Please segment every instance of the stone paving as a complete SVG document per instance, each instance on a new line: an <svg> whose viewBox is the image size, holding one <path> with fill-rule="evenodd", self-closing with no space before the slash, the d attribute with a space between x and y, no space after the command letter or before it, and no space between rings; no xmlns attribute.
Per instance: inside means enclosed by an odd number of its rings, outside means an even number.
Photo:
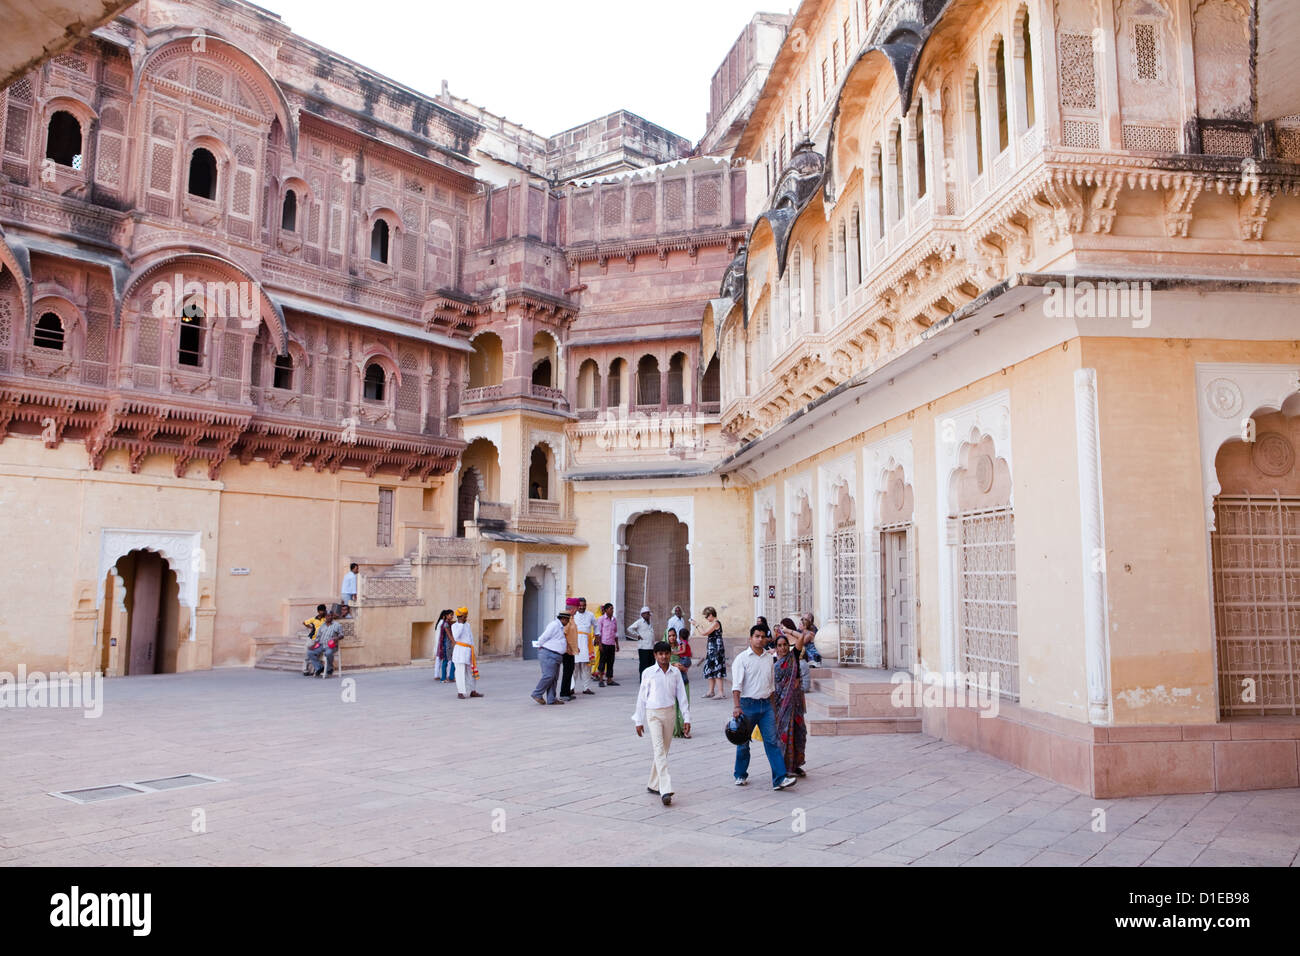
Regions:
<svg viewBox="0 0 1300 956"><path fill-rule="evenodd" d="M367 864L1003 865L1076 866L1296 865L1300 846L1300 789L1096 801L994 759L920 734L811 738L805 779L788 792L772 792L761 747L755 747L749 788L731 786L733 749L721 735L730 707L694 692L695 738L673 741L670 763L677 798L669 808L645 790L651 747L632 730L636 662L622 660L622 684L563 707L539 707L527 698L539 672L531 661L487 661L483 666L485 699L457 701L454 685L436 683L428 667L354 673L356 702L343 703L341 684L276 672L234 669L107 681L103 717L91 720L72 710L0 710L0 865ZM205 774L224 782L80 805L47 793L182 774ZM1105 832L1093 832L1094 808L1105 810ZM205 832L193 831L201 809Z"/></svg>

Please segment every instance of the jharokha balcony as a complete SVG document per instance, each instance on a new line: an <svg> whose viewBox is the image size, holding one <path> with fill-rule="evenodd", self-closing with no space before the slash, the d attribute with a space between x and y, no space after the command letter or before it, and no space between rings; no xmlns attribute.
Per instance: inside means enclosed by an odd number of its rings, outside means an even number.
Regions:
<svg viewBox="0 0 1300 956"><path fill-rule="evenodd" d="M233 361L218 365L218 371L186 365L142 367L134 364L78 360L75 352L33 348L0 366L0 441L12 433L39 436L50 449L69 439L85 442L91 466L98 470L113 450L126 450L130 470L137 473L148 455L171 455L176 476L185 476L195 461L207 462L207 477L216 479L224 462L233 457L245 464L261 459L274 468L285 462L296 470L308 464L317 471L356 467L370 476L380 472L423 479L452 470L465 444L447 435L447 410L431 406L429 389L400 388L392 378L357 401L347 398L349 388L357 388L345 363L322 363L319 374L275 377L274 355L268 355L256 385L246 364L242 374L222 375L223 371L238 371Z"/></svg>

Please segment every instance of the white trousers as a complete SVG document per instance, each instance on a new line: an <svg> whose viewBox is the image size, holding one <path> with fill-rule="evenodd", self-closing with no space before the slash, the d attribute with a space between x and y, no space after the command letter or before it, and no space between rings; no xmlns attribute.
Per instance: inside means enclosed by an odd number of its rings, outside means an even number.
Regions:
<svg viewBox="0 0 1300 956"><path fill-rule="evenodd" d="M653 762L647 786L662 794L673 793L668 766L668 753L672 738L676 715L675 707L646 710L647 727L646 731L650 738L653 752Z"/></svg>
<svg viewBox="0 0 1300 956"><path fill-rule="evenodd" d="M470 662L466 662L462 664L458 662L455 666L455 679L459 693L468 697L472 690L476 690L476 679L472 675ZM468 683L469 689L466 688Z"/></svg>
<svg viewBox="0 0 1300 956"><path fill-rule="evenodd" d="M591 666L589 661L587 662L579 662L575 664L575 671L573 681L573 690L575 694L581 693L586 690L590 689L591 683Z"/></svg>

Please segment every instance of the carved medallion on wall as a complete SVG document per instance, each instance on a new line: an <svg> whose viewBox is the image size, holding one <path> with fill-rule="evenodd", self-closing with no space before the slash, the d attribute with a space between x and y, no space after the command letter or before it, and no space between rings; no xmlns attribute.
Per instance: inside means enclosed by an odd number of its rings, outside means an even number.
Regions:
<svg viewBox="0 0 1300 956"><path fill-rule="evenodd" d="M900 472L890 483L887 494L887 505L890 512L897 512L903 509L905 493L905 485ZM990 467L990 477L992 472Z"/></svg>
<svg viewBox="0 0 1300 956"><path fill-rule="evenodd" d="M975 474L976 486L981 494L988 494L992 489L995 473L993 458L988 455L981 455L976 463Z"/></svg>
<svg viewBox="0 0 1300 956"><path fill-rule="evenodd" d="M1216 378L1207 384L1205 394L1208 407L1218 416L1222 418L1230 418L1240 413L1243 403L1242 393L1238 385L1230 379L1224 378Z"/></svg>
<svg viewBox="0 0 1300 956"><path fill-rule="evenodd" d="M1263 474L1274 477L1288 475L1293 469L1295 462L1295 451L1286 437L1279 433L1267 433L1258 438L1252 451L1252 463Z"/></svg>

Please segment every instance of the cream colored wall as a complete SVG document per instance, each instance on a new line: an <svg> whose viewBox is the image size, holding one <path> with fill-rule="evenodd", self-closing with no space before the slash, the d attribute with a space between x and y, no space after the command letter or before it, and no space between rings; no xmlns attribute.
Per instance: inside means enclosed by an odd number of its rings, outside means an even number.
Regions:
<svg viewBox="0 0 1300 956"><path fill-rule="evenodd" d="M776 473L758 486L772 489L778 505L778 541L789 539L788 516L784 514L784 483L853 452L859 456L863 447L910 428L913 440L915 508L913 522L916 551L917 636L924 668L942 669L939 567L940 554L936 476L936 424L953 412L996 392L1008 390L1010 394L1022 706L1087 721L1087 698L1083 635L1081 534L1078 489L1073 380L1081 352L1076 340L1038 355L879 425ZM821 563L814 561L814 594L822 594ZM812 483L814 513L824 513L815 478ZM873 516L874 503L858 502L857 515ZM819 621L827 618L827 609L818 608ZM752 562L752 545L746 557Z"/></svg>
<svg viewBox="0 0 1300 956"><path fill-rule="evenodd" d="M1298 343L1114 338L1086 340L1083 363L1097 368L1102 471L1108 562L1107 588L1111 629L1111 686L1116 724L1215 722L1218 716L1210 570L1197 421L1195 366L1196 362L1293 363L1300 359Z"/></svg>
<svg viewBox="0 0 1300 956"><path fill-rule="evenodd" d="M693 497L694 501L694 534L691 540L691 560L694 570L695 607L689 610L700 621L703 607L713 605L722 621L729 657L742 648L740 637L752 622L752 523L750 519L750 488L670 487L651 489L629 482L626 490L592 490L580 483L574 485L574 509L578 522L578 533L590 546L572 551L569 579L569 594L586 596L592 605L615 600L610 588L611 569L616 560L613 519L615 501L628 498L644 499ZM695 648L698 657L703 655L703 648Z"/></svg>
<svg viewBox="0 0 1300 956"><path fill-rule="evenodd" d="M125 451L109 452L100 471L89 469L83 444L72 441L48 450L38 441L12 437L0 444L0 533L9 546L16 584L0 607L0 670L14 671L21 662L31 671L98 667L93 623L104 616L80 612L95 603L103 528L200 531L206 559L198 580L200 602L196 640L167 650L181 668L252 664L254 639L283 635L283 601L304 596L333 602L349 559L387 563L404 555L403 524L407 519L428 525L431 513L422 511L422 486L383 475L369 479L354 471L329 472L228 462L219 481L209 481L203 464L195 463L181 480L174 477L170 456L146 456L137 475L130 474ZM396 487L393 547L376 547L378 488ZM184 609L166 633L189 634L190 614ZM231 576L232 567L248 567L248 576ZM408 633L413 610L402 616ZM445 488L434 499L448 500Z"/></svg>

